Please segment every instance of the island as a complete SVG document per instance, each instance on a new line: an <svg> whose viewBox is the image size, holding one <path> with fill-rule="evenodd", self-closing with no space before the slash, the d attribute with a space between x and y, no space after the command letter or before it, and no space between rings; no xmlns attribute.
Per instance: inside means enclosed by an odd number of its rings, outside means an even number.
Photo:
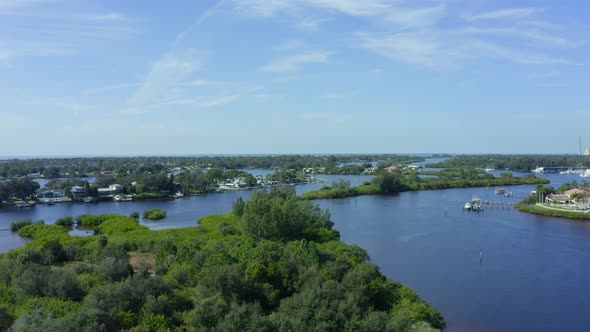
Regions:
<svg viewBox="0 0 590 332"><path fill-rule="evenodd" d="M84 216L84 224L93 226L97 235L82 237L69 235L63 225L30 224L18 229L19 235L33 239L29 243L0 256L0 330L95 331L161 331L165 330L268 331L350 330L359 331L434 331L444 328L445 322L440 313L418 297L416 293L406 286L386 278L369 259L367 252L359 247L341 242L328 213L313 203L296 196L291 186L255 192L248 201L236 200L231 213L201 218L197 227L153 231L139 224L136 218L118 215Z"/></svg>
<svg viewBox="0 0 590 332"><path fill-rule="evenodd" d="M447 169L439 171L427 171L417 172L411 169L391 169L386 168L375 170L373 181L367 181L360 186L352 187L348 181L336 181L330 186L326 186L318 190L305 193L301 196L306 199L320 199L349 197L374 194L388 194L409 191L441 189L458 188L504 186L530 184L547 184L549 180L530 174L521 177L517 177L508 172L502 173L499 178L480 170L472 168ZM425 175L429 177L420 177Z"/></svg>

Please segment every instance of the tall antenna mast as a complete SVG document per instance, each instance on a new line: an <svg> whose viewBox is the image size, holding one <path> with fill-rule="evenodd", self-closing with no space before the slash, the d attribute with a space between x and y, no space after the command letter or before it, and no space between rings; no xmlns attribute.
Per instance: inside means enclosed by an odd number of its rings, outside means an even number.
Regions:
<svg viewBox="0 0 590 332"><path fill-rule="evenodd" d="M579 136L579 155L582 156L582 138L583 137Z"/></svg>

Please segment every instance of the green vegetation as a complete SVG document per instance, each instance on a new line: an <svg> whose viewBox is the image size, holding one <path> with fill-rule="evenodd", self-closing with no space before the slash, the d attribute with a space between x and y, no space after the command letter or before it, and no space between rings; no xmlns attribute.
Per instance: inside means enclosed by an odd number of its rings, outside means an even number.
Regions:
<svg viewBox="0 0 590 332"><path fill-rule="evenodd" d="M75 177L82 177L88 175L98 175L102 173L125 174L156 174L165 172L177 167L183 169L250 169L254 168L271 169L275 168L300 170L304 168L325 168L327 173L338 174L350 174L337 169L350 164L359 164L376 161L386 161L398 164L406 164L424 160L423 157L387 154L359 155L285 155L263 156L220 156L180 157L119 157L83 158L16 159L0 161L0 178L12 178L34 173L40 173L46 178Z"/></svg>
<svg viewBox="0 0 590 332"><path fill-rule="evenodd" d="M153 208L155 209L151 209L143 211L143 218L146 219L153 220L157 220L164 219L166 216L167 212L158 208Z"/></svg>
<svg viewBox="0 0 590 332"><path fill-rule="evenodd" d="M375 194L385 194L409 191L443 189L451 188L484 187L517 185L528 184L544 184L550 182L546 179L537 177L531 174L521 177L514 177L505 175L498 178L494 177L490 174L482 174L478 171L474 169L451 169L438 172L428 172L428 175L435 175L435 178L420 178L418 173L411 171L406 172L398 171L386 172L388 171L381 171L377 173L371 182L367 182L360 186L354 187L350 187L350 183L342 181L333 184L329 187L324 187L319 190L308 192L301 196L306 199L316 199L337 198Z"/></svg>
<svg viewBox="0 0 590 332"><path fill-rule="evenodd" d="M32 220L30 219L24 219L26 220L21 220L13 222L12 222L10 227L11 231L17 231L22 228L29 225L33 224Z"/></svg>
<svg viewBox="0 0 590 332"><path fill-rule="evenodd" d="M535 214L555 217L559 217L573 219L590 219L590 213L586 213L583 211L579 211L563 209L558 206L551 206L544 204L539 204L541 195L544 197L554 193L561 193L574 188L587 188L587 183L583 181L579 183L575 180L570 183L565 183L556 190L551 186L545 186L539 185L536 189L537 194L530 195L514 207L520 211ZM582 194L574 194L571 199L579 199L586 200L589 198Z"/></svg>
<svg viewBox="0 0 590 332"><path fill-rule="evenodd" d="M32 238L30 243L0 256L0 329L19 331L238 331L433 331L444 327L445 323L439 312L429 306L407 287L390 281L380 273L378 267L368 262L368 255L363 249L340 242L327 213L310 202L295 197L291 187L254 194L248 202L236 203L237 210L241 210L241 218L232 213L203 217L195 227L152 231L138 223L137 219L118 215L84 216L83 220L94 220L99 236L73 237L60 225L28 225L19 230L20 235Z"/></svg>
<svg viewBox="0 0 590 332"><path fill-rule="evenodd" d="M522 202L514 205L519 211L546 216L559 217L573 219L590 219L590 213L585 213L581 211L570 211L540 206L535 204L529 204Z"/></svg>
<svg viewBox="0 0 590 332"><path fill-rule="evenodd" d="M74 218L70 216L65 216L67 217L61 217L56 220L55 224L57 225L66 226L70 226L74 224Z"/></svg>
<svg viewBox="0 0 590 332"><path fill-rule="evenodd" d="M4 182L0 182L0 202L13 198L16 199L25 199L30 196L34 195L36 190L39 189L39 184L31 179L25 178L21 178L17 179L12 179L8 181Z"/></svg>
<svg viewBox="0 0 590 332"><path fill-rule="evenodd" d="M116 214L102 214L98 215L81 215L77 217L76 218L76 219L81 226L94 227L101 225L104 222L118 216L120 216Z"/></svg>
<svg viewBox="0 0 590 332"><path fill-rule="evenodd" d="M590 167L590 158L583 156L561 155L462 155L451 158L439 163L429 164L426 167L455 168L471 167L486 168L491 168L501 170L529 171L539 167L577 167L581 165L584 167Z"/></svg>

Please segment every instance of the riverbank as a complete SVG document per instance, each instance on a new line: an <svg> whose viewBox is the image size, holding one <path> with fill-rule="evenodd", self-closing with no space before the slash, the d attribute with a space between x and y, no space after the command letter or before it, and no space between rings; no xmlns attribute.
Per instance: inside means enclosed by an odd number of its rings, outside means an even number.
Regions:
<svg viewBox="0 0 590 332"><path fill-rule="evenodd" d="M515 208L520 211L534 214L547 216L564 218L571 219L586 220L590 220L590 214L588 210L584 211L575 211L546 206L538 203L534 204L529 204L521 202L514 205Z"/></svg>
<svg viewBox="0 0 590 332"><path fill-rule="evenodd" d="M357 187L341 188L324 187L318 190L308 192L301 195L302 198L311 200L316 199L329 199L378 194L392 193L410 191L449 189L464 188L489 187L497 187L523 185L532 185L545 184L550 183L548 179L528 176L530 177L522 177L500 178L476 180L464 179L460 180L430 179L430 178L415 180L417 182L403 184L396 186L394 190L385 191L378 185L374 183L366 183Z"/></svg>

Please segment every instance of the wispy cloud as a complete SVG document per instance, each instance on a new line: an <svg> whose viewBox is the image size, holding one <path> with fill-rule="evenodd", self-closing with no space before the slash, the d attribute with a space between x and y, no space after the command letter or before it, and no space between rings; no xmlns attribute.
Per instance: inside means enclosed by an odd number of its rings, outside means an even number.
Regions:
<svg viewBox="0 0 590 332"><path fill-rule="evenodd" d="M364 32L356 34L360 41L360 47L367 49L387 58L403 62L432 68L433 69L446 69L456 67L463 56L460 51L442 42L440 38L435 33L421 32L403 32L391 34L377 34Z"/></svg>
<svg viewBox="0 0 590 332"><path fill-rule="evenodd" d="M319 19L307 17L302 17L304 18L297 19L296 23L293 25L299 30L300 30L308 32L315 32L319 30L321 25L326 22L330 21L332 19L327 18Z"/></svg>
<svg viewBox="0 0 590 332"><path fill-rule="evenodd" d="M97 15L91 16L90 18L94 20L101 21L117 21L124 20L125 18L121 13L113 12L112 13Z"/></svg>
<svg viewBox="0 0 590 332"><path fill-rule="evenodd" d="M0 38L3 48L9 50L5 56L5 60L16 59L26 57L41 57L77 54L125 39L138 31L135 21L118 12L102 13L97 13L92 10L79 9L75 11L62 11L49 7L50 1L0 1Z"/></svg>
<svg viewBox="0 0 590 332"><path fill-rule="evenodd" d="M521 65L569 65L575 63L561 53L557 56L551 55L551 48L575 48L584 44L579 41L556 34L562 27L539 19L545 9L535 7L507 8L461 16L448 9L449 3L432 4L400 0L265 0L230 0L236 13L263 18L286 15L304 22L312 9L314 15L344 15L372 21L383 31L377 32L369 30L352 32L356 37L357 44L353 47L360 47L393 60L438 70L464 67L466 63L480 61L484 59L502 60ZM262 68L271 71L294 71L300 58L292 57L278 60Z"/></svg>
<svg viewBox="0 0 590 332"><path fill-rule="evenodd" d="M492 11L476 14L465 16L465 19L469 21L488 20L514 19L522 19L531 17L535 14L543 11L542 8L527 7L525 8L516 8L504 9Z"/></svg>
<svg viewBox="0 0 590 332"><path fill-rule="evenodd" d="M539 43L551 46L562 47L575 47L581 45L581 43L573 41L567 38L553 35L548 33L523 29L521 27L501 28L488 28L469 27L460 31L470 35L492 35L512 37L535 43Z"/></svg>
<svg viewBox="0 0 590 332"><path fill-rule="evenodd" d="M200 50L194 49L180 49L169 52L153 63L148 73L142 83L128 101L129 108L134 109L136 113L140 113L154 104L159 104L164 100L172 100L181 98L181 92L177 86L187 79L204 65L206 57L206 53Z"/></svg>
<svg viewBox="0 0 590 332"><path fill-rule="evenodd" d="M528 65L574 65L575 63L565 58L555 57L539 53L516 50L516 49L501 46L491 43L477 40L470 42L470 46L474 49L479 51L478 54L493 58L507 60L514 63Z"/></svg>
<svg viewBox="0 0 590 332"><path fill-rule="evenodd" d="M277 59L266 65L260 68L261 70L275 73L285 73L294 72L298 70L303 66L308 64L312 64L323 63L327 62L331 54L330 52L322 51L312 51L303 53L284 57Z"/></svg>

